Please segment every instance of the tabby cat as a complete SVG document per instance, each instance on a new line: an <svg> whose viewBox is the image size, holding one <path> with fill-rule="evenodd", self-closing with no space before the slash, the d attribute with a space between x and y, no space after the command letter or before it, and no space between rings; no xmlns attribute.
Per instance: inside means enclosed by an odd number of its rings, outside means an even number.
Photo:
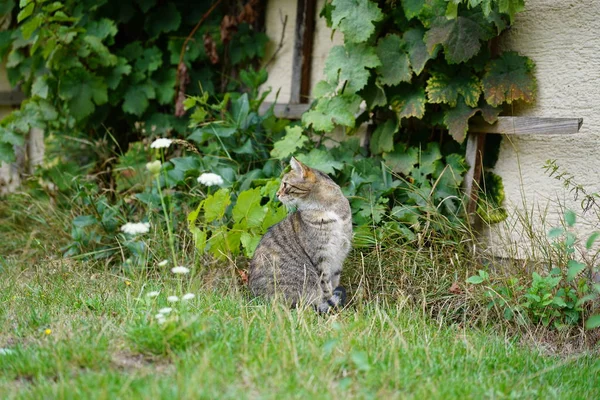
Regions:
<svg viewBox="0 0 600 400"><path fill-rule="evenodd" d="M277 294L283 296L292 306L301 303L311 304L320 312L327 312L330 308L342 305L345 299L345 291L339 284L343 263L351 247L352 232L351 209L339 186L325 173L308 167L292 157L290 164L293 169L283 177L277 196L282 203L296 210L279 223L271 227L261 240L250 263L248 279L249 287L254 295L268 298Z"/></svg>

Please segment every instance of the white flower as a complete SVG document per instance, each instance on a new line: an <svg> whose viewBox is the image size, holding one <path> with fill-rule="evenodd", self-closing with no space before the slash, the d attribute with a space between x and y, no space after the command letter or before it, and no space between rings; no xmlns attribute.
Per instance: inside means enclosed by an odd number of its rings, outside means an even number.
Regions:
<svg viewBox="0 0 600 400"><path fill-rule="evenodd" d="M0 355L8 355L16 353L14 352L16 351L6 348L0 348Z"/></svg>
<svg viewBox="0 0 600 400"><path fill-rule="evenodd" d="M150 228L150 224L147 222L139 223L135 223L129 222L127 223L121 227L121 231L128 234L133 235L146 233L148 232Z"/></svg>
<svg viewBox="0 0 600 400"><path fill-rule="evenodd" d="M190 269L186 267L182 266L178 266L173 268L170 271L176 274L186 274L190 272Z"/></svg>
<svg viewBox="0 0 600 400"><path fill-rule="evenodd" d="M168 264L168 260L164 259L166 260L163 260L157 264L157 266L162 267L167 265Z"/></svg>
<svg viewBox="0 0 600 400"><path fill-rule="evenodd" d="M163 324L166 322L166 319L164 315L162 314L158 314L155 316L158 323L162 325Z"/></svg>
<svg viewBox="0 0 600 400"><path fill-rule="evenodd" d="M172 141L172 140L164 138L159 138L152 142L152 143L150 147L153 148L167 148L171 145Z"/></svg>
<svg viewBox="0 0 600 400"><path fill-rule="evenodd" d="M177 302L179 301L179 297L177 296L168 296L167 299L168 302Z"/></svg>
<svg viewBox="0 0 600 400"><path fill-rule="evenodd" d="M169 314L172 310L172 308L170 307L164 307L166 308L161 308L158 312L160 313L157 315L157 317L158 318L158 315L164 316L164 315Z"/></svg>
<svg viewBox="0 0 600 400"><path fill-rule="evenodd" d="M161 168L161 164L162 165L160 160L156 160L152 162L148 162L146 165L147 170L151 172L154 176L155 175L159 174Z"/></svg>
<svg viewBox="0 0 600 400"><path fill-rule="evenodd" d="M207 186L222 185L224 182L222 177L216 174L212 173L203 173L197 178L198 182Z"/></svg>
<svg viewBox="0 0 600 400"><path fill-rule="evenodd" d="M194 298L195 296L196 295L192 293L188 293L182 296L183 301L184 300L190 300Z"/></svg>
<svg viewBox="0 0 600 400"><path fill-rule="evenodd" d="M151 291L146 294L147 297L156 297L161 293L158 291Z"/></svg>

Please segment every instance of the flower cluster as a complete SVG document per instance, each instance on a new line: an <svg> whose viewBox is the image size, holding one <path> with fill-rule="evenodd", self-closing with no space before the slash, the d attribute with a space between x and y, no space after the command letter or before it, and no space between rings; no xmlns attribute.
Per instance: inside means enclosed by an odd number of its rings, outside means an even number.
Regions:
<svg viewBox="0 0 600 400"><path fill-rule="evenodd" d="M198 182L206 186L222 185L224 182L222 177L216 174L212 173L203 173L197 178Z"/></svg>
<svg viewBox="0 0 600 400"><path fill-rule="evenodd" d="M159 138L152 142L150 147L153 148L157 149L162 148L167 148L171 145L172 141L171 139L161 138Z"/></svg>
<svg viewBox="0 0 600 400"><path fill-rule="evenodd" d="M134 235L139 234L143 234L148 232L150 228L150 224L148 222L136 223L129 222L127 223L121 227L121 231L127 234Z"/></svg>

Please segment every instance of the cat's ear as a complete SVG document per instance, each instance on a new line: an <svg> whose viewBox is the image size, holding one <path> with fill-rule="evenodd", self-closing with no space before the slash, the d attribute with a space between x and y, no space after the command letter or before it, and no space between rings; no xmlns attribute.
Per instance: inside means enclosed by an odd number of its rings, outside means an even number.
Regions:
<svg viewBox="0 0 600 400"><path fill-rule="evenodd" d="M290 164L293 170L297 173L302 176L303 179L310 179L314 178L314 174L310 169L310 168L303 164L294 157L292 157L290 161Z"/></svg>

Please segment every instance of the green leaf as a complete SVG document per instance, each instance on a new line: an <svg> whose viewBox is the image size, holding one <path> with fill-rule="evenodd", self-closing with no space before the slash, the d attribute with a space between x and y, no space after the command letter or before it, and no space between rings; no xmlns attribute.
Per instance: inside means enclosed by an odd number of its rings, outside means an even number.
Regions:
<svg viewBox="0 0 600 400"><path fill-rule="evenodd" d="M437 46L432 53L429 52L424 41L425 30L421 28L414 28L406 31L403 35L403 39L406 45L412 71L417 75L421 73L426 63L430 59L437 58L438 48Z"/></svg>
<svg viewBox="0 0 600 400"><path fill-rule="evenodd" d="M147 108L149 104L149 99L153 99L155 96L155 91L153 86L147 83L131 86L130 85L124 96L124 100L122 108L124 112L136 115L141 116Z"/></svg>
<svg viewBox="0 0 600 400"><path fill-rule="evenodd" d="M374 48L365 44L353 44L351 43L344 46L336 46L331 49L325 64L325 74L329 82L333 84L346 81L346 93L350 92L353 93L361 89L367 84L370 74L368 68L374 68L381 65Z"/></svg>
<svg viewBox="0 0 600 400"><path fill-rule="evenodd" d="M130 75L132 67L127 63L127 59L122 57L118 57L115 65L106 76L106 81L108 88L113 89L113 90L117 88L122 79L123 75Z"/></svg>
<svg viewBox="0 0 600 400"><path fill-rule="evenodd" d="M205 199L203 204L205 220L207 222L211 222L223 218L223 217L228 206L231 202L229 190L227 189L219 189L219 190Z"/></svg>
<svg viewBox="0 0 600 400"><path fill-rule="evenodd" d="M575 260L569 260L567 264L567 282L571 282L578 274L584 270L585 270L586 266L584 263L579 262Z"/></svg>
<svg viewBox="0 0 600 400"><path fill-rule="evenodd" d="M262 230L264 233L269 228L279 222L285 218L287 214L287 209L283 206L279 205L275 210L276 211L269 210L263 221Z"/></svg>
<svg viewBox="0 0 600 400"><path fill-rule="evenodd" d="M374 22L380 21L385 17L377 5L369 0L333 0L332 4L335 8L331 11L332 28L341 30L344 34L344 38L347 43L350 42L356 43L365 42L375 30Z"/></svg>
<svg viewBox="0 0 600 400"><path fill-rule="evenodd" d="M393 172L408 176L419 161L419 153L417 147L408 147L403 143L397 143L393 152L385 153L382 155L386 166L388 166Z"/></svg>
<svg viewBox="0 0 600 400"><path fill-rule="evenodd" d="M268 208L264 206L261 206L262 197L260 188L256 188L244 191L240 194L232 211L232 215L235 222L247 229L252 228L257 228L261 226L267 212Z"/></svg>
<svg viewBox="0 0 600 400"><path fill-rule="evenodd" d="M481 47L480 41L489 39L486 34L477 22L463 16L459 16L455 19L448 20L446 17L439 17L434 20L431 29L425 33L424 40L430 54L433 54L437 45L441 44L444 49L445 57L449 64L455 64L467 61L477 54Z"/></svg>
<svg viewBox="0 0 600 400"><path fill-rule="evenodd" d="M571 210L566 210L564 214L564 219L567 226L572 227L575 225L576 221L576 213Z"/></svg>
<svg viewBox="0 0 600 400"><path fill-rule="evenodd" d="M162 64L162 52L158 47L154 46L149 48L144 49L138 58L136 56L135 69L141 72L152 72L157 70Z"/></svg>
<svg viewBox="0 0 600 400"><path fill-rule="evenodd" d="M372 109L378 106L387 106L387 100L385 91L374 79L362 89L359 94L364 99L368 109Z"/></svg>
<svg viewBox="0 0 600 400"><path fill-rule="evenodd" d="M525 7L524 0L497 0L498 10L502 13L508 14L510 19L510 23L513 24L515 15L519 12L523 11Z"/></svg>
<svg viewBox="0 0 600 400"><path fill-rule="evenodd" d="M18 13L17 18L17 22L19 22L19 23L32 14L34 10L35 6L35 2L31 2L28 4Z"/></svg>
<svg viewBox="0 0 600 400"><path fill-rule="evenodd" d="M261 239L261 235L254 235L249 232L242 232L240 238L242 246L243 246L245 255L249 258L253 257L255 251Z"/></svg>
<svg viewBox="0 0 600 400"><path fill-rule="evenodd" d="M476 275L469 277L466 281L467 283L474 284L479 284L483 282L484 280L481 276L477 275Z"/></svg>
<svg viewBox="0 0 600 400"><path fill-rule="evenodd" d="M46 81L46 76L42 75L35 78L31 88L31 95L33 96L37 96L44 99L47 99L49 89L48 85Z"/></svg>
<svg viewBox="0 0 600 400"><path fill-rule="evenodd" d="M88 46L92 51L98 55L98 60L100 65L107 66L113 66L117 64L118 59L115 55L110 53L109 49L103 44L101 39L95 36L85 35L83 38L83 40Z"/></svg>
<svg viewBox="0 0 600 400"><path fill-rule="evenodd" d="M67 101L72 116L77 120L81 120L91 114L95 108L94 104L99 105L104 104L108 100L107 87L105 83L98 77L83 69L75 69L67 72L60 81L59 90L59 97Z"/></svg>
<svg viewBox="0 0 600 400"><path fill-rule="evenodd" d="M510 104L514 101L518 100L522 100L529 103L534 100L536 88L536 82L533 74L534 64L529 58L519 55L515 52L505 52L497 59L489 62L486 68L486 72L482 80L483 89L486 101L493 106L497 106L505 102Z"/></svg>
<svg viewBox="0 0 600 400"><path fill-rule="evenodd" d="M299 126L295 126L293 127L286 127L286 135L280 140L275 143L273 148L270 153L272 157L279 159L283 159L289 156L294 154L298 149L303 147L309 140L307 136L303 135L303 129Z"/></svg>
<svg viewBox="0 0 600 400"><path fill-rule="evenodd" d="M398 129L398 122L395 118L391 118L386 121L382 124L378 125L374 132L370 142L370 147L371 153L375 155L384 152L388 152L393 151L394 147L394 135Z"/></svg>
<svg viewBox="0 0 600 400"><path fill-rule="evenodd" d="M358 95L352 94L347 95L340 95L329 98L325 97L319 99L315 108L304 113L302 117L303 124L308 127L312 125L313 129L326 132L333 130L336 124L350 127L354 127L355 121L355 115L358 111L362 99Z"/></svg>
<svg viewBox="0 0 600 400"><path fill-rule="evenodd" d="M319 170L323 172L328 174L332 174L335 172L334 169L341 170L343 167L343 163L334 159L332 155L328 152L324 150L320 149L313 149L307 154L302 154L298 155L297 159L308 166Z"/></svg>
<svg viewBox="0 0 600 400"><path fill-rule="evenodd" d="M550 239L554 239L564 234L565 233L564 229L559 227L556 227L549 230L548 236Z"/></svg>
<svg viewBox="0 0 600 400"><path fill-rule="evenodd" d="M600 232L596 231L597 232L593 232L588 238L586 242L586 248L587 250L591 250L595 242L600 236Z"/></svg>
<svg viewBox="0 0 600 400"><path fill-rule="evenodd" d="M462 95L467 105L471 107L477 107L481 91L479 79L468 71L461 70L452 76L439 72L433 72L428 80L426 89L429 103L446 103L452 107L456 106L459 95Z"/></svg>
<svg viewBox="0 0 600 400"><path fill-rule="evenodd" d="M165 2L167 3L154 9L147 17L144 26L144 28L149 35L150 39L154 39L164 32L169 32L176 31L179 27L181 23L181 16L175 4L171 2Z"/></svg>
<svg viewBox="0 0 600 400"><path fill-rule="evenodd" d="M450 134L458 143L462 143L465 139L468 128L468 120L480 110L480 109L468 107L463 100L459 100L457 106L454 108L445 112L444 117L444 123L448 129Z"/></svg>
<svg viewBox="0 0 600 400"><path fill-rule="evenodd" d="M401 95L400 94L393 96L390 102L390 107L398 114L398 119L410 117L423 118L425 111L425 106L426 102L425 91L422 87L414 87L405 85Z"/></svg>
<svg viewBox="0 0 600 400"><path fill-rule="evenodd" d="M495 123L498 119L498 116L502 110L500 107L494 107L486 103L481 106L480 107L480 111L483 118L487 123L491 124Z"/></svg>
<svg viewBox="0 0 600 400"><path fill-rule="evenodd" d="M372 368L369 362L368 356L366 352L360 351L353 351L351 354L351 359L354 364L359 371L368 371Z"/></svg>
<svg viewBox="0 0 600 400"><path fill-rule="evenodd" d="M585 324L585 328L588 329L594 329L600 327L600 315L593 315L586 320Z"/></svg>
<svg viewBox="0 0 600 400"><path fill-rule="evenodd" d="M0 141L0 162L11 163L16 161L16 157L13 146L12 144Z"/></svg>
<svg viewBox="0 0 600 400"><path fill-rule="evenodd" d="M172 102L175 95L176 69L172 68L162 68L154 74L151 80L152 84L155 86L156 94L157 101L161 104L169 104Z"/></svg>
<svg viewBox="0 0 600 400"><path fill-rule="evenodd" d="M114 21L106 18L103 18L99 20L93 20L88 23L86 27L86 33L89 35L95 36L102 40L103 40L109 37L113 37L118 33L117 27Z"/></svg>
<svg viewBox="0 0 600 400"><path fill-rule="evenodd" d="M395 85L401 82L410 82L412 74L409 62L409 58L403 48L404 43L400 36L392 34L378 40L376 52L382 64L376 70L379 75L378 79L381 84L390 86Z"/></svg>
<svg viewBox="0 0 600 400"><path fill-rule="evenodd" d="M74 218L72 222L73 226L81 228L93 225L98 223L98 221L95 216L89 215L85 215L83 216L79 216L75 218Z"/></svg>
<svg viewBox="0 0 600 400"><path fill-rule="evenodd" d="M402 5L406 18L410 20L411 19L416 17L420 15L424 6L425 0L402 0Z"/></svg>

